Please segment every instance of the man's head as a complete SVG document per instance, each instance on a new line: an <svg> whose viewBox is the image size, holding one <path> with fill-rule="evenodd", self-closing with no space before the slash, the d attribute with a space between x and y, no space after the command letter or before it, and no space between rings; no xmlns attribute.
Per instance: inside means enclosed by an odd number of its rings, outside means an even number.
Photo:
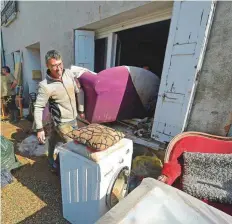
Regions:
<svg viewBox="0 0 232 224"><path fill-rule="evenodd" d="M143 69L147 70L150 70L149 66L145 65L144 64Z"/></svg>
<svg viewBox="0 0 232 224"><path fill-rule="evenodd" d="M48 51L45 57L45 61L48 69L50 70L50 74L52 77L57 79L61 77L63 72L63 64L61 55L58 51L54 50L50 50L52 51Z"/></svg>
<svg viewBox="0 0 232 224"><path fill-rule="evenodd" d="M7 66L3 66L2 69L2 74L5 75L9 74L10 72L10 68Z"/></svg>

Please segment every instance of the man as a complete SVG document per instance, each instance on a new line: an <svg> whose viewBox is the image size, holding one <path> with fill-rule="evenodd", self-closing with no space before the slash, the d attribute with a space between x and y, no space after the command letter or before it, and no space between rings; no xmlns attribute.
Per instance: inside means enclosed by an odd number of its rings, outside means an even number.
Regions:
<svg viewBox="0 0 232 224"><path fill-rule="evenodd" d="M75 76L71 70L63 68L63 64L61 54L55 50L52 50L47 52L45 59L47 67L47 71L46 78L40 82L39 86L38 93L35 105L34 115L35 123L37 131L37 137L39 142L43 144L45 143L45 133L43 129L42 120L42 113L48 101L49 107L53 123L53 127L50 135L48 141L48 160L50 164L53 168L57 168L57 164L54 160L53 156L55 147L57 143L61 141L64 143L72 140L66 134L72 130L77 128L77 115L79 112L79 116L83 118L84 116L84 99L83 92L79 83L77 84L73 78L77 77L81 76L79 75L89 70L77 66L79 72L75 72ZM78 113L77 113L76 103L76 99L75 94L77 94L78 102Z"/></svg>
<svg viewBox="0 0 232 224"><path fill-rule="evenodd" d="M2 66L1 85L1 97L4 102L5 106L6 104L6 109L9 111L10 115L10 122L15 123L18 121L18 109L15 102L16 95L15 92L15 88L17 85L17 81L14 77L10 72L10 68L8 66L4 66L3 68Z"/></svg>

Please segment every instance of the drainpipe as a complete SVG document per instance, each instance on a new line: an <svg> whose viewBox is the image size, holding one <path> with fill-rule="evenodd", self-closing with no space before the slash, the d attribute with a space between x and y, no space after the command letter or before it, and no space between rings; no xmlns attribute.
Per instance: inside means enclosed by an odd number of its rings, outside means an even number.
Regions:
<svg viewBox="0 0 232 224"><path fill-rule="evenodd" d="M2 63L5 67L5 53L3 45L3 41L2 28L1 29L1 53Z"/></svg>

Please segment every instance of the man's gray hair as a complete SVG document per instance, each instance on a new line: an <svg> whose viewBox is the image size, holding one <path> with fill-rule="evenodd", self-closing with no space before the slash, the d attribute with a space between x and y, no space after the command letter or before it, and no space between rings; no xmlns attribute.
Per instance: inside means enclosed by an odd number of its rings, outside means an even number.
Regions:
<svg viewBox="0 0 232 224"><path fill-rule="evenodd" d="M48 60L52 58L57 60L61 60L62 58L61 54L57 51L55 50L50 50L50 52L49 50L45 56L45 61L47 65L48 61Z"/></svg>

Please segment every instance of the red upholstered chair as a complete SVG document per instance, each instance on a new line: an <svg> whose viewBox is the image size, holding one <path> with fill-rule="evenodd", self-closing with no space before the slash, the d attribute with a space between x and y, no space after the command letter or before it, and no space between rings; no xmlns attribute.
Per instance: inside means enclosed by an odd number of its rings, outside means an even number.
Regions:
<svg viewBox="0 0 232 224"><path fill-rule="evenodd" d="M182 174L182 170L181 159L183 152L194 152L209 153L232 154L232 138L216 136L198 132L186 132L176 136L169 144L167 149L164 161L164 166L162 170L162 175L160 179L164 178L162 181L177 188L182 189L181 180ZM232 215L232 205L228 204L224 204L207 201L203 200L208 204L220 210L221 210L230 215Z"/></svg>

